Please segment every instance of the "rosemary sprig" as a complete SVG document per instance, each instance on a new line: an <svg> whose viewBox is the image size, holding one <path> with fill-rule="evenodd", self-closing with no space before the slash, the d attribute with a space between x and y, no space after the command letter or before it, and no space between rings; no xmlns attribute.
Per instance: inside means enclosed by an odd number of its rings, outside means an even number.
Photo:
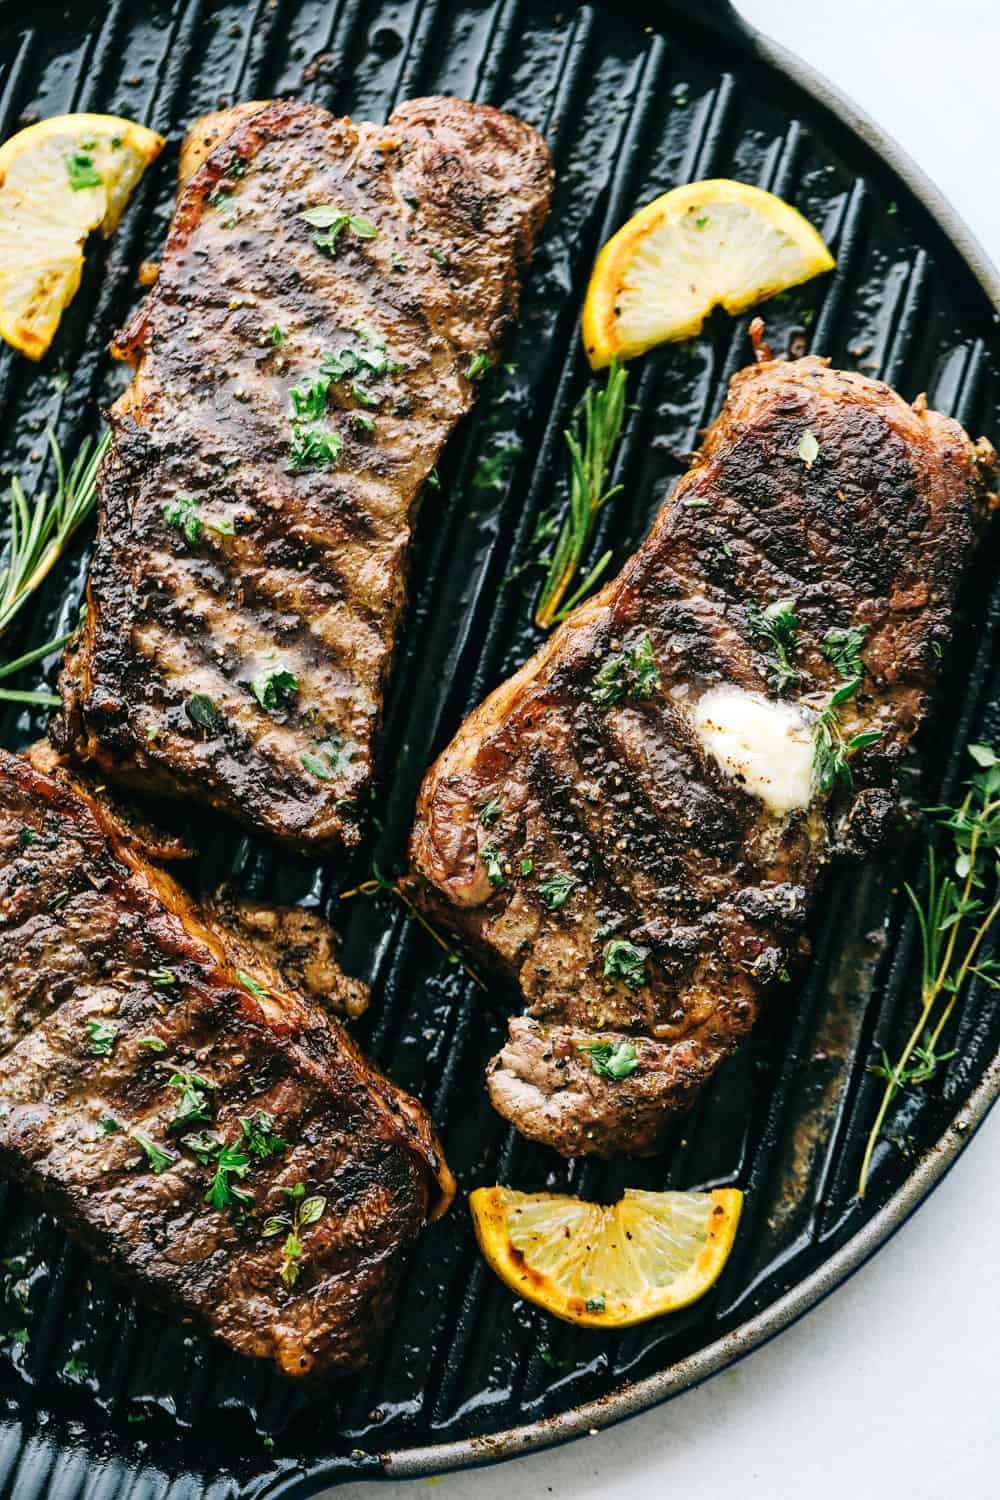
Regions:
<svg viewBox="0 0 1000 1500"><path fill-rule="evenodd" d="M0 679L11 676L60 649L68 642L74 632L70 631L27 652L10 662L0 665ZM15 702L54 707L60 706L61 700L58 695L39 690L21 690L0 688L0 702Z"/></svg>
<svg viewBox="0 0 1000 1500"><path fill-rule="evenodd" d="M95 504L97 473L110 443L110 433L105 431L92 452L89 438L82 444L72 465L66 471L60 446L50 429L47 435L56 470L56 490L53 498L42 492L29 504L18 476L12 477L10 485L11 508L10 541L5 563L0 573L0 635L4 632L27 600L38 587L61 556L73 534L91 514Z"/></svg>
<svg viewBox="0 0 1000 1500"><path fill-rule="evenodd" d="M605 571L613 553L605 552L581 583L567 598L599 511L623 486L604 489L613 450L620 435L625 409L626 371L613 359L604 389L589 387L564 436L570 456L570 509L560 528L535 615L535 624L546 630L563 619Z"/></svg>
<svg viewBox="0 0 1000 1500"><path fill-rule="evenodd" d="M921 1010L900 1056L893 1065L886 1054L870 1071L886 1081L880 1105L866 1143L859 1179L859 1197L864 1197L872 1160L890 1105L900 1089L923 1085L935 1076L939 1065L956 1054L938 1052L939 1042L970 973L980 975L991 987L995 985L995 965L992 959L979 959L980 951L1000 912L1000 756L990 746L974 744L967 749L980 769L971 777L961 804L955 808L931 808L940 826L950 832L953 845L953 874L942 874L933 846L927 853L927 894L922 902L909 885L903 886L915 912L921 941Z"/></svg>
<svg viewBox="0 0 1000 1500"><path fill-rule="evenodd" d="M446 954L450 962L459 965L465 974L475 982L482 990L487 991L487 986L481 978L466 962L460 953L433 927L398 883L388 879L373 864L373 876L356 887L341 893L339 899L344 900L360 895L372 896L384 891L398 898L413 918Z"/></svg>

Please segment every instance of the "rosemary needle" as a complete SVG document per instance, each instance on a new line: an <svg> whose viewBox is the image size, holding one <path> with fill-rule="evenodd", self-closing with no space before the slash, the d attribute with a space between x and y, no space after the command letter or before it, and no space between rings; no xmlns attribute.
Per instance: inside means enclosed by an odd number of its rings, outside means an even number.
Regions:
<svg viewBox="0 0 1000 1500"><path fill-rule="evenodd" d="M611 551L604 553L573 593L569 593L600 508L623 488L620 484L609 489L604 488L615 444L620 436L625 408L626 371L613 359L604 389L588 388L569 428L564 434L570 458L570 509L559 530L535 616L535 624L546 630L563 619L602 575L612 557Z"/></svg>
<svg viewBox="0 0 1000 1500"><path fill-rule="evenodd" d="M30 504L16 475L10 482L10 542L4 565L0 569L0 634L4 633L27 600L38 587L61 556L74 533L92 513L96 498L96 481L99 468L110 443L110 432L105 432L92 451L89 438L82 444L72 465L66 470L58 443L50 429L47 435L56 470L56 491L51 499L43 492Z"/></svg>

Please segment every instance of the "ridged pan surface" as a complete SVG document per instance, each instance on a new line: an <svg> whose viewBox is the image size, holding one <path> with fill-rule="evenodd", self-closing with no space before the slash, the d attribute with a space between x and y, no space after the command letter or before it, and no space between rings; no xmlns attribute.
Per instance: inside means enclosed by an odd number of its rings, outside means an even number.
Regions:
<svg viewBox="0 0 1000 1500"><path fill-rule="evenodd" d="M989 300L932 219L873 153L780 73L663 6L569 5L563 0L154 0L53 6L0 5L0 130L69 110L114 111L150 124L171 138L108 247L97 247L49 357L38 368L0 347L0 467L21 473L30 492L53 478L42 451L48 423L69 452L125 380L104 349L139 297L138 264L158 254L173 207L173 174L181 132L197 114L237 100L295 93L359 118L381 120L405 97L441 91L491 102L531 120L551 142L557 174L553 210L526 287L522 320L424 503L412 563L412 596L388 700L369 844L353 859L306 864L202 818L201 889L233 876L249 891L323 909L345 932L344 966L374 985L360 1038L392 1076L431 1107L462 1190L496 1181L612 1199L625 1187L742 1186L748 1199L734 1254L716 1291L689 1311L615 1335L573 1329L512 1298L479 1260L463 1195L414 1255L395 1325L364 1379L307 1395L135 1302L17 1188L1 1187L0 1495L18 1500L309 1494L349 1475L420 1471L518 1449L517 1429L540 1423L531 1442L572 1429L565 1414L597 1401L606 1421L636 1406L633 1384L660 1375L677 1390L753 1339L777 1305L843 1253L940 1146L944 1130L983 1084L1000 1045L1000 1012L990 994L972 986L949 1044L958 1053L931 1087L908 1094L895 1111L863 1206L855 1195L860 1157L879 1091L867 1065L910 1028L917 994L913 925L899 884L919 877L921 845L834 874L813 929L814 959L653 1162L571 1163L523 1141L490 1110L481 1077L504 1032L509 997L498 984L485 997L390 897L337 899L372 869L399 870L420 775L468 711L539 644L532 620L539 521L565 503L563 431L588 378L577 340L581 299L597 248L634 208L676 183L719 174L761 184L794 202L821 231L838 257L836 273L767 305L768 337L783 352L797 333L838 365L877 374L997 440L997 335ZM605 511L593 551L632 552L749 352L745 322L717 317L700 339L643 360L630 376L630 409L614 475L625 490ZM996 572L988 545L969 583L939 705L921 740L917 797L934 803L957 785L967 740L1000 735ZM89 536L53 574L7 651L43 641L76 620ZM2 721L3 744L24 745L42 729L42 716L14 709Z"/></svg>

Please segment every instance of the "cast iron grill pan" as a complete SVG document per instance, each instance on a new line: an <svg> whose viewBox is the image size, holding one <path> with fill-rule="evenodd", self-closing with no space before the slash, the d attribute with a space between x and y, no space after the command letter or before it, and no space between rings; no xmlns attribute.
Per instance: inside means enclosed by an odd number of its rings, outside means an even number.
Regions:
<svg viewBox="0 0 1000 1500"><path fill-rule="evenodd" d="M710 1088L655 1162L569 1163L520 1139L488 1106L481 1074L503 1034L509 996L496 984L486 1000L388 897L340 903L338 893L379 867L399 870L419 777L466 713L534 649L535 527L565 500L562 432L588 378L576 335L580 302L597 247L633 209L676 183L719 174L758 183L793 201L820 230L837 254L837 272L767 305L768 338L782 353L796 334L840 365L880 376L997 439L997 338L990 296L918 195L805 87L760 57L723 15L704 25L661 3L570 6L550 0L261 0L255 5L196 0L32 7L0 2L0 128L4 137L35 118L77 109L125 113L171 137L109 246L97 249L49 357L37 368L0 347L0 464L25 476L30 491L51 481L42 434L51 423L70 452L126 379L104 347L139 299L138 263L158 253L171 215L178 141L196 114L244 99L295 93L356 117L383 120L403 98L440 91L488 101L531 120L551 141L557 174L553 211L527 284L521 324L441 466L442 490L427 492L413 556L411 604L388 700L370 842L355 858L308 864L211 821L194 883L204 891L231 877L252 893L321 908L345 931L345 967L374 985L360 1039L395 1079L430 1105L463 1191L496 1180L614 1200L623 1187L743 1186L749 1196L735 1251L717 1291L691 1310L614 1336L576 1330L516 1301L480 1263L463 1201L420 1242L391 1334L361 1381L307 1394L136 1303L16 1187L1 1186L0 1500L308 1495L347 1476L423 1472L506 1454L606 1422L689 1385L784 1323L855 1265L922 1195L960 1146L959 1127L975 1125L996 1092L1000 1015L988 994L973 986L949 1043L959 1052L936 1085L905 1097L895 1112L863 1207L854 1195L860 1156L879 1090L866 1065L910 1029L916 1000L914 932L899 882L919 878L920 846L835 873L813 932L814 962ZM639 362L630 377L631 410L615 468L625 491L604 514L592 551L613 548L616 567L634 549L749 351L745 322L716 318L698 340ZM914 797L934 803L957 787L967 740L1000 736L996 571L987 546L969 583L940 701L914 767ZM57 570L4 648L26 649L76 622L89 538ZM22 747L41 731L42 716L11 709L2 721L3 743Z"/></svg>

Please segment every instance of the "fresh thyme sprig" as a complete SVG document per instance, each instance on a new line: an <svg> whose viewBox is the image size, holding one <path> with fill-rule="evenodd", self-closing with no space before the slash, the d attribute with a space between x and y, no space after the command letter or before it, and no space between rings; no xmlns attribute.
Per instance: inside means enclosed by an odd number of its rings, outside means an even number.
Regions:
<svg viewBox="0 0 1000 1500"><path fill-rule="evenodd" d="M18 612L58 560L75 532L91 514L95 504L97 474L110 442L110 433L105 431L92 452L89 438L82 444L72 465L66 470L58 442L50 429L47 435L56 470L56 491L52 498L41 492L32 504L27 500L20 479L15 475L10 482L11 510L10 541L5 564L0 572L0 635L7 629Z"/></svg>
<svg viewBox="0 0 1000 1500"><path fill-rule="evenodd" d="M927 895L922 901L909 885L903 886L915 912L921 941L921 1009L900 1056L893 1065L886 1054L870 1071L885 1080L884 1092L866 1144L859 1178L859 1197L864 1198L872 1159L891 1103L900 1089L922 1085L934 1077L940 1064L956 1054L938 1052L939 1042L970 973L983 978L991 987L997 986L995 961L978 957L1000 911L1000 756L990 746L974 744L967 749L980 769L971 777L961 804L954 808L932 808L940 827L949 830L953 845L953 874L942 874L933 846L927 853Z"/></svg>
<svg viewBox="0 0 1000 1500"><path fill-rule="evenodd" d="M604 389L588 388L564 437L570 454L570 509L560 528L535 615L535 624L546 630L563 619L605 571L613 553L605 552L581 583L567 598L600 509L623 487L604 488L613 450L620 436L625 410L626 371L613 359Z"/></svg>
<svg viewBox="0 0 1000 1500"><path fill-rule="evenodd" d="M339 899L349 899L359 895L372 896L382 892L392 894L400 900L408 912L446 954L450 962L458 965L482 990L487 991L487 986L481 978L469 965L458 951L433 927L398 883L388 879L373 864L373 876L352 889L342 892Z"/></svg>
<svg viewBox="0 0 1000 1500"><path fill-rule="evenodd" d="M865 669L860 655L868 630L867 626L829 630L820 646L821 653L834 664L842 684L832 692L819 711L815 734L815 775L820 791L830 792L839 781L850 788L854 783L849 758L857 751L877 742L882 736L882 730L861 731L846 739L840 724L839 707L853 698L863 681Z"/></svg>
<svg viewBox="0 0 1000 1500"><path fill-rule="evenodd" d="M791 657L798 644L798 626L795 611L796 600L792 598L777 599L764 607L751 600L747 607L747 622L752 635L768 643L774 659L771 680L778 697L782 696L786 688L798 681L798 672L792 664Z"/></svg>

